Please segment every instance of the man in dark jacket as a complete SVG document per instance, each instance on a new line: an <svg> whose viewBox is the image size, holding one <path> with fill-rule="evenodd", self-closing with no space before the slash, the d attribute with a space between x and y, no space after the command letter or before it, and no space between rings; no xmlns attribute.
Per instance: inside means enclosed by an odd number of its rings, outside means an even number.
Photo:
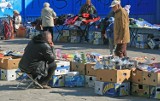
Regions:
<svg viewBox="0 0 160 101"><path fill-rule="evenodd" d="M91 0L86 0L86 4L83 5L80 10L79 14L83 15L81 14L85 13L92 14L92 15L96 15L97 13L96 9L92 3L91 4Z"/></svg>
<svg viewBox="0 0 160 101"><path fill-rule="evenodd" d="M42 75L42 76L38 81L45 89L49 88L51 88L47 85L56 67L56 63L54 62L55 58L54 52L53 51L53 47L54 45L52 41L52 37L50 32L46 31L36 36L30 41L25 49L25 51L21 60L19 64L19 68L24 72L31 74L33 77L34 78L38 76L36 75Z"/></svg>

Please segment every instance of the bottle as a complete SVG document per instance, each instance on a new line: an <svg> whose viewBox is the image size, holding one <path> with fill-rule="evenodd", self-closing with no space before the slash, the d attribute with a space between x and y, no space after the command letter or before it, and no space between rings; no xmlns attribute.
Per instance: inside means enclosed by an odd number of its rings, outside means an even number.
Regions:
<svg viewBox="0 0 160 101"><path fill-rule="evenodd" d="M84 53L82 51L81 54L82 63L86 63L86 58Z"/></svg>

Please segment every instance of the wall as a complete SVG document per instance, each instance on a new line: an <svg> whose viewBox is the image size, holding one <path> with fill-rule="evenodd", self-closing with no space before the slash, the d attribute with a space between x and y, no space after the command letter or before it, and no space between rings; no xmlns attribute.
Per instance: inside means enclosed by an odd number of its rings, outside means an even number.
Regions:
<svg viewBox="0 0 160 101"><path fill-rule="evenodd" d="M40 13L43 6L43 4L45 1L50 3L52 8L54 9L57 14L58 15L71 13L74 14L78 14L79 11L81 6L85 3L86 0L26 0L25 5L26 11L25 16L40 16ZM122 6L126 6L124 5L129 4L131 5L130 17L137 18L142 18L152 23L156 23L156 12L157 14L156 7L156 2L160 0L157 0L125 0L121 0L122 4ZM98 15L102 16L100 17L105 17L111 9L110 7L109 9L110 3L111 5L112 0L92 0L92 2L96 8L98 12ZM37 6L38 5L40 6Z"/></svg>
<svg viewBox="0 0 160 101"><path fill-rule="evenodd" d="M74 14L78 14L80 7L84 4L86 0L4 0L2 1L10 2L13 6L12 10L8 7L5 8L4 12L2 12L2 9L1 4L2 0L0 0L0 7L1 13L0 11L0 16L4 16L4 14L7 14L12 15L13 8L14 9L16 9L21 12L21 14L25 20L35 18L39 16L40 16L41 10L43 7L43 3L45 2L49 2L51 6L55 11L58 14L56 15L66 14L70 14L68 13ZM124 5L129 4L131 5L130 17L137 18L142 18L152 23L160 23L159 19L160 17L160 13L159 15L160 9L160 0L121 0L122 4L122 6L126 6ZM98 15L102 16L100 17L105 17L111 9L109 6L111 4L112 0L92 0L92 2L95 6L98 12Z"/></svg>
<svg viewBox="0 0 160 101"><path fill-rule="evenodd" d="M156 23L160 24L160 0L157 0L157 6L156 19Z"/></svg>
<svg viewBox="0 0 160 101"><path fill-rule="evenodd" d="M15 9L19 11L22 11L22 0L0 0L0 17L6 17L4 16L8 15L12 16L13 14L13 10L15 10Z"/></svg>

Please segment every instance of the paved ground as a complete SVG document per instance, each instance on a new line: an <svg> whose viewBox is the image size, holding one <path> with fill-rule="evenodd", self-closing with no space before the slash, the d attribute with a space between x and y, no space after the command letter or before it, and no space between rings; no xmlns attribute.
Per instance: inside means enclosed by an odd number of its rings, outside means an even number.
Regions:
<svg viewBox="0 0 160 101"><path fill-rule="evenodd" d="M90 101L98 101L96 100L103 101L148 101L154 101L153 99L149 99L145 98L137 97L130 96L113 98L109 97L99 96L95 94L93 89L85 88L53 88L48 90L42 89L36 89L20 90L13 88L16 86L17 82L15 81L0 81L0 101L45 101ZM74 53L75 51L82 52L95 52L103 54L107 54L110 52L109 51L106 45L105 45L77 44L59 43L55 43L55 47L58 48L62 49L62 52L65 53ZM0 40L0 49L7 50L23 50L29 41L28 39L16 39L14 40L10 40L4 41ZM157 61L160 61L160 50L142 49L132 48L128 48L128 56L147 56L148 58L155 57Z"/></svg>

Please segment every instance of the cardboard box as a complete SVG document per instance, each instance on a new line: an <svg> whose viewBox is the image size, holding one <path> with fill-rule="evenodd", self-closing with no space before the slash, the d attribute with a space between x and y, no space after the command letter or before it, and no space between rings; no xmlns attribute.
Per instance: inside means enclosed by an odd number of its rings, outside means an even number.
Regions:
<svg viewBox="0 0 160 101"><path fill-rule="evenodd" d="M0 68L5 69L17 69L20 61L22 59L20 58L8 56L6 57L0 58Z"/></svg>
<svg viewBox="0 0 160 101"><path fill-rule="evenodd" d="M54 70L54 75L60 75L67 74L70 70L70 62L64 61L58 61L57 63L56 61L57 67L55 71Z"/></svg>
<svg viewBox="0 0 160 101"><path fill-rule="evenodd" d="M152 39L150 39L147 43L150 48L153 49L154 49L156 45L154 40Z"/></svg>
<svg viewBox="0 0 160 101"><path fill-rule="evenodd" d="M70 37L67 36L60 36L59 38L59 42L68 42L68 38Z"/></svg>
<svg viewBox="0 0 160 101"><path fill-rule="evenodd" d="M72 62L71 60L70 67L71 65L70 70L73 71L78 71L80 74L85 75L86 71L85 73L86 70L85 67L85 64L83 63Z"/></svg>
<svg viewBox="0 0 160 101"><path fill-rule="evenodd" d="M70 36L69 30L62 30L63 36Z"/></svg>
<svg viewBox="0 0 160 101"><path fill-rule="evenodd" d="M149 98L150 97L149 86L150 85L144 85L133 83L131 85L131 94L135 96L148 97Z"/></svg>
<svg viewBox="0 0 160 101"><path fill-rule="evenodd" d="M160 86L160 73L148 73L149 77L150 75L149 85L156 86Z"/></svg>
<svg viewBox="0 0 160 101"><path fill-rule="evenodd" d="M160 99L160 86L156 87L157 86L150 86L150 98Z"/></svg>
<svg viewBox="0 0 160 101"><path fill-rule="evenodd" d="M137 37L137 41L140 42L146 42L147 40L148 35L146 34L147 35L143 34L138 34Z"/></svg>
<svg viewBox="0 0 160 101"><path fill-rule="evenodd" d="M143 42L140 42L140 47L139 48L143 49L147 49L148 47L147 43Z"/></svg>
<svg viewBox="0 0 160 101"><path fill-rule="evenodd" d="M88 87L94 88L95 86L96 77L92 76L85 76L85 86Z"/></svg>
<svg viewBox="0 0 160 101"><path fill-rule="evenodd" d="M16 80L16 70L18 69L11 69L9 70L1 69L1 80L11 81L12 80Z"/></svg>
<svg viewBox="0 0 160 101"><path fill-rule="evenodd" d="M112 96L125 96L130 94L130 83L129 82L123 83L111 83L107 82L95 81L95 93L99 95Z"/></svg>
<svg viewBox="0 0 160 101"><path fill-rule="evenodd" d="M26 28L24 27L20 27L17 32L16 37L18 37L25 38L26 36Z"/></svg>
<svg viewBox="0 0 160 101"><path fill-rule="evenodd" d="M95 81L95 89L94 90L95 94L102 95L103 95L103 88L104 82L99 81Z"/></svg>
<svg viewBox="0 0 160 101"><path fill-rule="evenodd" d="M70 42L73 43L79 43L80 41L80 36L71 36L70 40L71 38Z"/></svg>
<svg viewBox="0 0 160 101"><path fill-rule="evenodd" d="M86 75L89 76L96 76L96 70L94 70L93 66L97 63L89 63L87 64L86 65Z"/></svg>
<svg viewBox="0 0 160 101"><path fill-rule="evenodd" d="M65 75L65 87L84 87L85 85L85 79L84 75L77 75L73 76Z"/></svg>
<svg viewBox="0 0 160 101"><path fill-rule="evenodd" d="M53 78L49 81L49 85L52 87L64 87L64 83L65 85L64 80L64 75L58 75L60 76L56 75L58 76L55 75L51 77Z"/></svg>
<svg viewBox="0 0 160 101"><path fill-rule="evenodd" d="M93 42L94 45L99 45L103 44L103 39L94 39Z"/></svg>
<svg viewBox="0 0 160 101"><path fill-rule="evenodd" d="M136 43L135 47L138 48L140 48L140 46L139 42L136 42Z"/></svg>
<svg viewBox="0 0 160 101"><path fill-rule="evenodd" d="M146 85L150 85L151 77L151 73L146 71L142 71L143 77L143 79L142 84Z"/></svg>
<svg viewBox="0 0 160 101"><path fill-rule="evenodd" d="M126 69L124 70L97 70L96 72L96 76L98 81L108 82L121 83L130 81L130 78L131 70Z"/></svg>
<svg viewBox="0 0 160 101"><path fill-rule="evenodd" d="M76 30L70 30L70 35L73 36L80 36L80 33Z"/></svg>
<svg viewBox="0 0 160 101"><path fill-rule="evenodd" d="M57 67L55 71L54 70L54 75L62 75L67 74L70 70L70 66L66 66L62 65L62 66Z"/></svg>
<svg viewBox="0 0 160 101"><path fill-rule="evenodd" d="M100 32L95 31L97 32L93 32L95 40L96 39L102 38L102 33Z"/></svg>
<svg viewBox="0 0 160 101"><path fill-rule="evenodd" d="M133 70L132 68L131 75L131 82L139 84L143 84L143 73L142 75L143 72L135 68Z"/></svg>
<svg viewBox="0 0 160 101"><path fill-rule="evenodd" d="M103 86L103 95L108 96L126 96L130 94L130 83L129 82L123 83L113 83L105 82Z"/></svg>

